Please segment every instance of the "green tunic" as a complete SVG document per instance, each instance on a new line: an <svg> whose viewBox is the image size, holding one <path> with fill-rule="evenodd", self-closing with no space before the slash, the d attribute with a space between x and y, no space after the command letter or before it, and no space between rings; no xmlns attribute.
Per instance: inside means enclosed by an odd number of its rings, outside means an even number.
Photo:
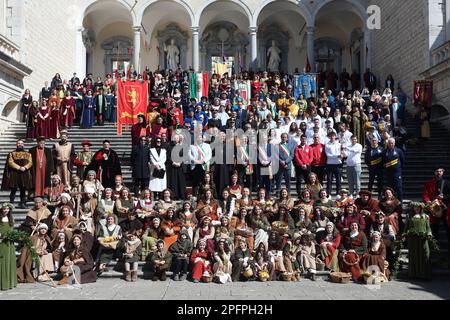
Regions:
<svg viewBox="0 0 450 320"><path fill-rule="evenodd" d="M6 290L15 288L17 285L16 260L14 243L3 241L0 240L0 290ZM12 228L8 222L0 222L0 239L6 233L12 230Z"/></svg>
<svg viewBox="0 0 450 320"><path fill-rule="evenodd" d="M408 241L409 263L409 276L413 278L426 279L431 279L431 268L430 249L428 240L428 236L432 236L429 220L425 214L421 216L415 216L409 219L408 220L406 226Z"/></svg>

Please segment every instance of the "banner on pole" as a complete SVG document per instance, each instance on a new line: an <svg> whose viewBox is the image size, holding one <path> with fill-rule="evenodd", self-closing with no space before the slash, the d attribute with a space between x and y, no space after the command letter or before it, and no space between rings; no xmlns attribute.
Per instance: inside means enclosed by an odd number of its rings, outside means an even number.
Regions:
<svg viewBox="0 0 450 320"><path fill-rule="evenodd" d="M422 104L425 107L430 108L432 107L433 87L433 81L427 80L416 80L418 81L414 81L414 105Z"/></svg>
<svg viewBox="0 0 450 320"><path fill-rule="evenodd" d="M318 94L317 90L317 86L318 74L312 73L302 73L304 74L299 74L294 76L294 92L296 100L299 98L300 94L303 94L304 98L308 99L312 97L311 92L312 91L315 98Z"/></svg>
<svg viewBox="0 0 450 320"><path fill-rule="evenodd" d="M117 99L117 135L122 135L122 126L124 123L128 131L128 126L137 123L137 119L138 115L146 115L148 102L148 81L141 82L137 81L128 81L123 82L121 79L117 79L117 86L118 90Z"/></svg>

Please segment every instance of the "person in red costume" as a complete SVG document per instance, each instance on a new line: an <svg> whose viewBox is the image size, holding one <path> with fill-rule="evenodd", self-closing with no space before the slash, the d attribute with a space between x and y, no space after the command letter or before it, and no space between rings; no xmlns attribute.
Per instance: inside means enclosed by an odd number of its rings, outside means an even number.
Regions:
<svg viewBox="0 0 450 320"><path fill-rule="evenodd" d="M445 170L443 166L436 166L434 172L434 177L424 185L422 197L423 197L423 201L427 206L431 206L434 201L436 206L440 206L441 211L437 215L433 214L430 214L430 222L433 235L437 241L439 238L439 232L440 226L444 221L447 236L448 245L450 249L450 182L444 178ZM450 250L448 254L450 255Z"/></svg>
<svg viewBox="0 0 450 320"><path fill-rule="evenodd" d="M120 161L118 156L116 152L111 149L110 141L106 139L103 143L103 148L95 153L91 162L85 171L93 170L97 172L97 176L100 180L102 184L105 188L113 188L115 185L114 181L116 176L122 174Z"/></svg>

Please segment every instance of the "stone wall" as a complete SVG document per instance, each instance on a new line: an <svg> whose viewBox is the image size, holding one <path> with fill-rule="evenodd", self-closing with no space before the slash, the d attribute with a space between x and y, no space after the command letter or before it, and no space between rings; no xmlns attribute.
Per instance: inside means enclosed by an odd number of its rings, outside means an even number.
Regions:
<svg viewBox="0 0 450 320"><path fill-rule="evenodd" d="M381 7L381 30L372 30L372 68L378 79L380 85L384 88L384 82L388 74L392 74L396 82L396 87L400 84L403 90L407 93L411 100L413 89L413 81L420 78L419 74L428 68L429 64L430 45L429 42L429 25L427 1L419 0L400 1L382 0L373 0L372 3Z"/></svg>
<svg viewBox="0 0 450 320"><path fill-rule="evenodd" d="M24 28L23 41L21 44L21 50L24 55L22 62L32 68L33 72L30 77L25 78L24 86L30 89L33 96L38 97L41 88L46 80L50 82L57 71L61 74L62 79L70 79L76 67L75 52L76 29L73 17L79 13L70 11L66 1L44 0L27 0L22 3L23 8Z"/></svg>

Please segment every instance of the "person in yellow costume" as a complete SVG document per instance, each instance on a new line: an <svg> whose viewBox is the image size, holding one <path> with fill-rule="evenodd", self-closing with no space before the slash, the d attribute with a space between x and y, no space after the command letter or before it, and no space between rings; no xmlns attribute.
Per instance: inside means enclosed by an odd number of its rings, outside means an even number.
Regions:
<svg viewBox="0 0 450 320"><path fill-rule="evenodd" d="M299 110L299 106L296 104L294 96L289 99L289 103L288 107L290 114L290 115L292 118L296 118L298 114Z"/></svg>
<svg viewBox="0 0 450 320"><path fill-rule="evenodd" d="M285 116L285 111L288 105L288 100L286 97L286 93L285 91L281 91L280 94L280 98L277 99L277 107L279 112L277 113L281 116Z"/></svg>

